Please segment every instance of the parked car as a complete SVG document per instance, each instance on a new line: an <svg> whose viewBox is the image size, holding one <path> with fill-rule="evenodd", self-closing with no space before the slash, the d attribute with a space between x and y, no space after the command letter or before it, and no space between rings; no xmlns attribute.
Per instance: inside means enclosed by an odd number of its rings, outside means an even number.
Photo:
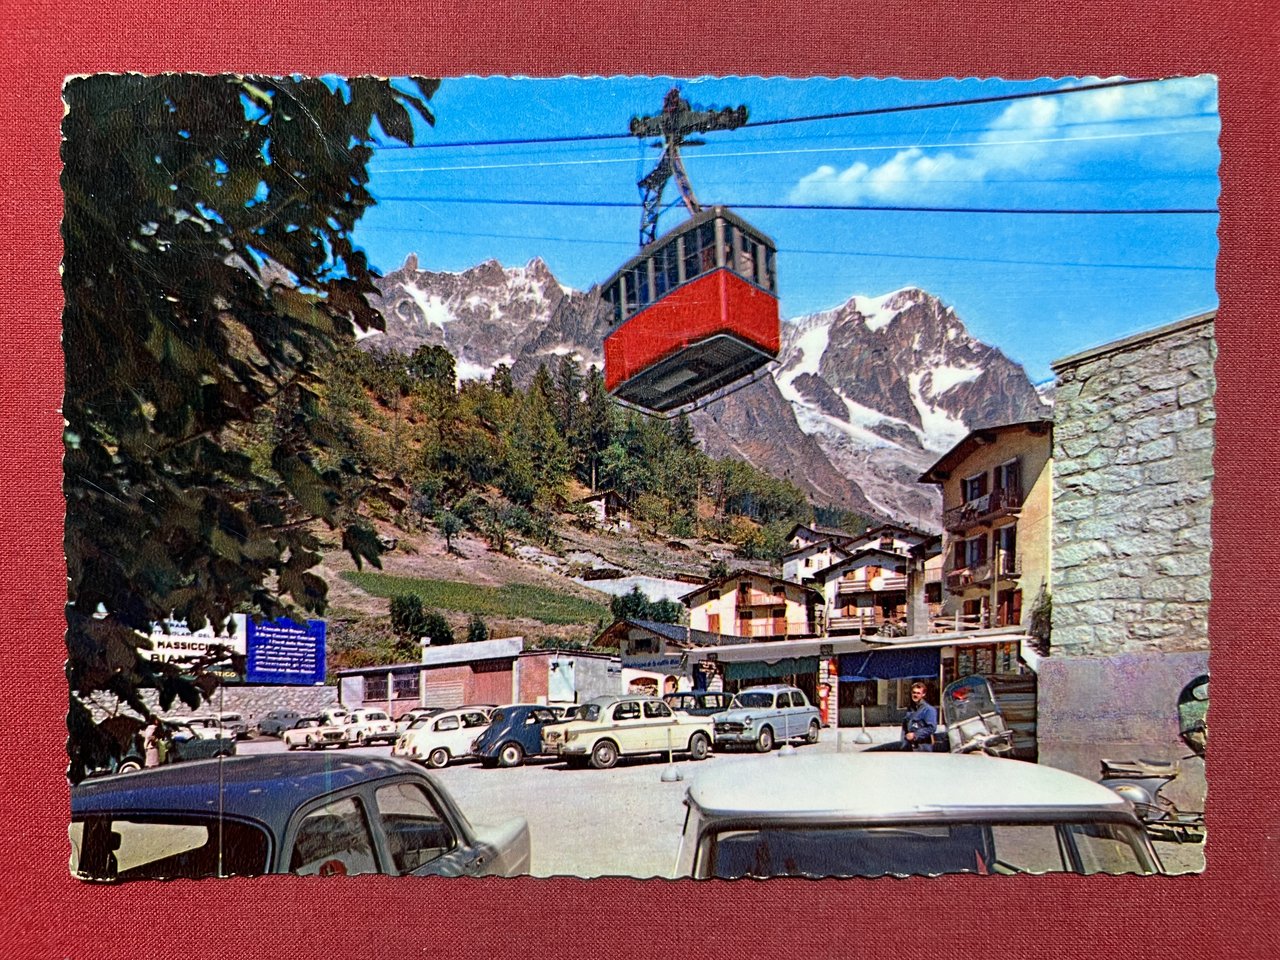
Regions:
<svg viewBox="0 0 1280 960"><path fill-rule="evenodd" d="M223 728L214 717L200 716L187 716L183 717L161 717L162 722L170 727L181 725L188 726L194 734L202 739L217 739L224 738L235 739L234 733Z"/></svg>
<svg viewBox="0 0 1280 960"><path fill-rule="evenodd" d="M401 760L380 757L292 755L278 753L236 757L223 762L190 764L179 770L159 769L83 783L71 788L71 873L81 879L106 882L282 873L325 875L368 873L440 875L520 875L529 872L530 844L527 822L519 817L495 827L472 826L446 791L421 768Z"/></svg>
<svg viewBox="0 0 1280 960"><path fill-rule="evenodd" d="M713 715L715 746L752 745L758 752L767 753L776 743L801 738L810 743L816 743L820 737L821 723L819 710L808 701L804 693L795 687L779 685L769 685L744 689L736 694L729 709Z"/></svg>
<svg viewBox="0 0 1280 960"><path fill-rule="evenodd" d="M346 707L340 706L331 706L321 710L318 715L323 722L327 725L341 725L350 712Z"/></svg>
<svg viewBox="0 0 1280 960"><path fill-rule="evenodd" d="M651 696L627 695L596 698L582 705L577 718L544 731L542 752L563 757L573 766L589 762L599 770L614 766L620 756L672 752L686 753L694 760L702 760L709 754L713 737L713 725L710 719L676 712L663 700Z"/></svg>
<svg viewBox="0 0 1280 960"><path fill-rule="evenodd" d="M243 739L249 736L249 728L242 715L237 712L227 711L189 716L183 719L194 726L198 726L208 729L220 729L236 739Z"/></svg>
<svg viewBox="0 0 1280 960"><path fill-rule="evenodd" d="M686 691L666 694L663 698L674 710L696 716L708 716L730 709L733 694L723 691L700 691Z"/></svg>
<svg viewBox="0 0 1280 960"><path fill-rule="evenodd" d="M490 717L490 725L483 730L471 745L471 752L486 766L516 767L522 764L527 756L538 755L542 750L542 731L545 726L560 722L554 713L543 705L516 704L498 707Z"/></svg>
<svg viewBox="0 0 1280 960"><path fill-rule="evenodd" d="M699 776L686 791L687 813L675 875L726 879L782 876L833 877L900 875L1055 873L1164 873L1149 838L1131 808L1108 789L1076 775L1050 767L981 755L859 753L746 761L760 768L750 772L740 765Z"/></svg>
<svg viewBox="0 0 1280 960"><path fill-rule="evenodd" d="M446 766L451 760L470 756L472 744L480 732L490 722L483 710L464 708L444 711L429 717L421 718L417 725L401 734L392 749L392 755L425 763L429 767L438 768Z"/></svg>
<svg viewBox="0 0 1280 960"><path fill-rule="evenodd" d="M422 708L414 708L397 718L395 722L398 734L404 734L417 720L430 717L443 712L445 708L441 707L426 707Z"/></svg>
<svg viewBox="0 0 1280 960"><path fill-rule="evenodd" d="M284 731L280 737L288 750L304 749L315 750L331 746L342 748L347 745L345 728L339 725L326 722L321 716L299 718L294 727Z"/></svg>
<svg viewBox="0 0 1280 960"><path fill-rule="evenodd" d="M385 711L365 708L359 708L354 710L342 720L347 745L360 745L365 746L380 742L393 743L398 737L396 725Z"/></svg>
<svg viewBox="0 0 1280 960"><path fill-rule="evenodd" d="M165 720L163 726L168 735L164 739L161 761L163 765L210 758L229 757L237 753L236 740L228 735L202 736L187 721ZM135 739L129 750L116 766L114 772L126 773L143 770L145 764L145 744L140 733Z"/></svg>
<svg viewBox="0 0 1280 960"><path fill-rule="evenodd" d="M302 716L298 711L292 710L279 709L270 711L257 725L258 732L263 735L279 737L286 730L295 726Z"/></svg>

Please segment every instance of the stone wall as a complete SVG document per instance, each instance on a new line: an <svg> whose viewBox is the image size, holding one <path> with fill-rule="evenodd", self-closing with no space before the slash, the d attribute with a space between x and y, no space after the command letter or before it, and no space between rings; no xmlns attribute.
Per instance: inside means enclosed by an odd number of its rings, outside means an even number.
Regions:
<svg viewBox="0 0 1280 960"><path fill-rule="evenodd" d="M206 715L217 712L239 712L251 728L268 713L274 710L294 710L304 715L311 715L338 703L338 689L333 686L246 686L226 685L215 691L213 699L194 710L179 701L166 710L160 709L156 690L141 690L142 700L156 713L168 717L180 717L192 715ZM100 721L120 707L108 695L100 695L89 706L96 720Z"/></svg>
<svg viewBox="0 0 1280 960"><path fill-rule="evenodd" d="M1210 590L1210 525L1214 440L1214 315L1208 313L1057 361L1054 439L1054 519L1052 652L1068 656L1105 656L1134 652L1207 651Z"/></svg>

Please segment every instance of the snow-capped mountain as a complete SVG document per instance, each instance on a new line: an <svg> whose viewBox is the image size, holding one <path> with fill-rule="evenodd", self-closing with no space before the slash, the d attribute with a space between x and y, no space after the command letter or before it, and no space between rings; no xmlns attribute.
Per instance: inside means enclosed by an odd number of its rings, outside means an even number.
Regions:
<svg viewBox="0 0 1280 960"><path fill-rule="evenodd" d="M923 522L937 513L937 492L916 483L916 478L944 452L978 426L1046 416L1047 410L1021 368L994 348L974 339L952 309L921 289L908 288L880 297L855 296L835 309L805 316L783 326L784 342L775 377L783 396L793 404L799 427L817 440L835 466L857 480L874 507L891 516Z"/></svg>
<svg viewBox="0 0 1280 960"><path fill-rule="evenodd" d="M838 307L783 323L783 348L772 375L697 412L690 420L709 455L740 457L803 488L817 504L841 506L930 527L937 527L938 492L915 481L937 456L978 426L1048 415L1024 371L995 348L974 339L952 309L921 289L908 288L880 297L854 296ZM364 347L410 352L420 344L442 344L455 355L460 379L486 377L499 362L509 365L518 380L530 378L540 362L551 366L567 353L586 365L600 364L610 321L595 292L582 293L560 285L541 258L511 269L491 260L458 274L420 270L412 255L403 266L380 280L381 297L374 300L386 319L386 332L365 337Z"/></svg>

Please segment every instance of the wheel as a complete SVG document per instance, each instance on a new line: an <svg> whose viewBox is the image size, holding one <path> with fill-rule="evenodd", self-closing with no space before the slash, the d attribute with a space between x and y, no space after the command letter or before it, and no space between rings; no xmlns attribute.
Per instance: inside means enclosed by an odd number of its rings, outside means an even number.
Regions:
<svg viewBox="0 0 1280 960"><path fill-rule="evenodd" d="M813 744L819 742L820 732L820 726L817 720L813 720L810 724L806 738L806 743Z"/></svg>
<svg viewBox="0 0 1280 960"><path fill-rule="evenodd" d="M596 744L591 754L591 765L597 769L608 769L613 767L618 759L618 749L612 742L605 740Z"/></svg>
<svg viewBox="0 0 1280 960"><path fill-rule="evenodd" d="M450 757L449 751L441 746L432 750L428 756L427 761L428 766L434 768L440 768L444 767L448 764Z"/></svg>
<svg viewBox="0 0 1280 960"><path fill-rule="evenodd" d="M372 743L370 736L367 732L361 732L358 737L359 746L365 747L370 746Z"/></svg>
<svg viewBox="0 0 1280 960"><path fill-rule="evenodd" d="M509 768L519 766L523 762L524 756L524 752L522 748L518 743L512 742L508 742L501 747L498 757L498 762L500 766Z"/></svg>
<svg viewBox="0 0 1280 960"><path fill-rule="evenodd" d="M311 736L306 736L306 745L307 749L311 750L315 750L319 748L318 742Z"/></svg>
<svg viewBox="0 0 1280 960"><path fill-rule="evenodd" d="M697 761L701 761L707 757L710 749L710 743L707 737L704 733L698 732L691 737L689 744L689 753L692 760Z"/></svg>
<svg viewBox="0 0 1280 960"><path fill-rule="evenodd" d="M133 759L126 759L117 766L117 773L125 773L138 771L143 768L141 763Z"/></svg>
<svg viewBox="0 0 1280 960"><path fill-rule="evenodd" d="M774 742L774 736L771 728L767 726L761 729L757 740L755 746L756 751L760 753L767 753L772 749Z"/></svg>
<svg viewBox="0 0 1280 960"><path fill-rule="evenodd" d="M295 750L297 745L291 741L286 741L286 747L289 752Z"/></svg>

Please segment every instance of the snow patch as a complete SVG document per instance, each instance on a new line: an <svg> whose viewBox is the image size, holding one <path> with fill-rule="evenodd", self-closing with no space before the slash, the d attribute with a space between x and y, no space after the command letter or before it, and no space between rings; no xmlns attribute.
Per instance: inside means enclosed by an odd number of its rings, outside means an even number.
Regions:
<svg viewBox="0 0 1280 960"><path fill-rule="evenodd" d="M935 397L940 395L963 383L977 379L983 372L980 368L970 367L943 366L934 368L930 371L932 391Z"/></svg>
<svg viewBox="0 0 1280 960"><path fill-rule="evenodd" d="M900 291L878 298L859 296L852 298L855 307L864 318L864 323L868 330L875 332L889 325L899 314L902 310L893 308L888 308L884 305Z"/></svg>
<svg viewBox="0 0 1280 960"><path fill-rule="evenodd" d="M426 324L439 326L442 332L446 323L454 319L454 316L438 295L429 295L422 289L412 282L407 282L402 285L406 293L411 297L422 313Z"/></svg>
<svg viewBox="0 0 1280 960"><path fill-rule="evenodd" d="M969 429L965 423L948 412L937 407L924 398L921 388L921 382L924 375L924 371L911 374L909 378L911 396L921 419L921 441L926 448L938 452L945 452L969 434Z"/></svg>

